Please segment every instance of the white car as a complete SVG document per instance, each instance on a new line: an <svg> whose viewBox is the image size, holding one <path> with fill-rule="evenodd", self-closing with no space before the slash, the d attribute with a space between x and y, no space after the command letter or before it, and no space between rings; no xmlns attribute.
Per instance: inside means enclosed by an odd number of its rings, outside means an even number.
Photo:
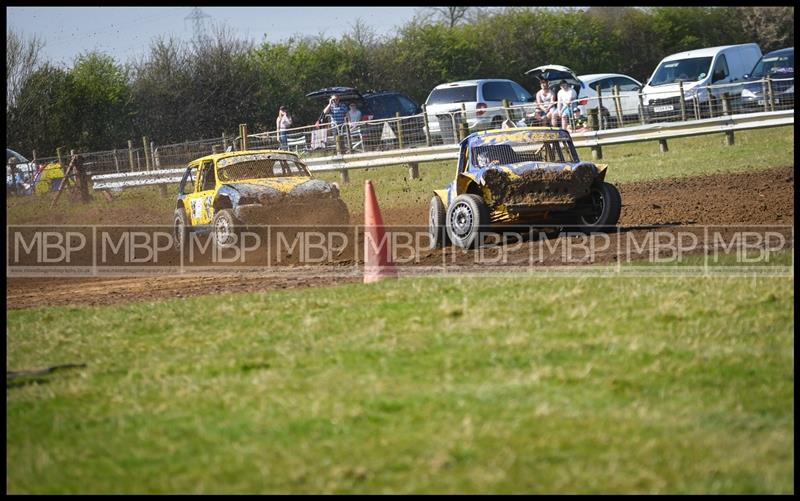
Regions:
<svg viewBox="0 0 800 501"><path fill-rule="evenodd" d="M632 77L622 74L602 73L577 76L585 85L578 97L582 114L585 115L588 109L598 108L597 89L600 89L603 102L604 116L610 116L613 121L617 116L616 107L613 96L614 85L618 86L620 98L620 103L623 119L630 118L638 119L640 111L639 95L644 85Z"/></svg>
<svg viewBox="0 0 800 501"><path fill-rule="evenodd" d="M558 92L558 83L563 79L576 91L578 98L578 107L582 116L586 117L589 109L598 109L599 103L597 89L600 88L603 101L602 105L603 115L610 122L615 122L617 114L613 96L613 86L618 84L623 117L638 116L639 112L639 100L638 95L641 91L643 85L632 77L622 74L604 73L590 74L578 76L568 67L557 65L545 65L527 71L526 74L536 80L546 79L550 84L552 90ZM609 126L606 121L605 126Z"/></svg>
<svg viewBox="0 0 800 501"><path fill-rule="evenodd" d="M500 128L505 116L502 106L506 99L512 107L534 102L533 96L518 83L508 79L478 79L447 83L436 86L425 101L427 116L431 136L440 136L445 143L456 141L457 133L453 128L453 116L459 116L463 102L465 108L467 124L471 132L482 130ZM517 109L512 111L512 119L522 119L522 113Z"/></svg>

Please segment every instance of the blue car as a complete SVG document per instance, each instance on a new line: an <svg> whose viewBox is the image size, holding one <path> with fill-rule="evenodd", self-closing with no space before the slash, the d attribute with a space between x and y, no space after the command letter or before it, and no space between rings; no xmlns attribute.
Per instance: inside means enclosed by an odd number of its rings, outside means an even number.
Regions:
<svg viewBox="0 0 800 501"><path fill-rule="evenodd" d="M768 76L772 83L773 105L775 109L792 109L794 105L794 48L790 47L770 52L762 56L749 75L745 76L743 87L741 95L743 108L750 111L764 111L765 104L764 81Z"/></svg>

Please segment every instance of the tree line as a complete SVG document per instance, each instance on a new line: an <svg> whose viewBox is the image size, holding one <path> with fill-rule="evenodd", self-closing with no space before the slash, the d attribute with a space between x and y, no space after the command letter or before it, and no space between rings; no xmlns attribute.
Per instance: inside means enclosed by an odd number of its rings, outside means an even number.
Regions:
<svg viewBox="0 0 800 501"><path fill-rule="evenodd" d="M7 31L7 146L27 154L36 148L40 157L51 154L60 146L89 151L126 147L128 140L146 135L160 144L220 136L223 131L234 137L240 123L248 123L251 133L274 129L278 106L287 105L296 126L314 123L324 103L307 99L305 93L329 86L352 86L361 90L382 89L402 91L421 104L435 85L450 81L477 78L510 78L535 93L539 86L523 75L526 70L545 64L562 64L579 73L626 73L644 82L661 58L675 52L716 45L757 42L765 52L793 44L793 7L593 7L586 9L505 8L468 15L462 11L442 11L446 15L415 18L389 36L378 36L359 20L349 33L337 39L321 36L294 38L275 43L239 39L231 27L217 26L203 37L188 43L164 37L152 41L147 55L124 64L103 53L93 52L80 55L69 69L36 60L41 41L34 39L22 44L19 35Z"/></svg>

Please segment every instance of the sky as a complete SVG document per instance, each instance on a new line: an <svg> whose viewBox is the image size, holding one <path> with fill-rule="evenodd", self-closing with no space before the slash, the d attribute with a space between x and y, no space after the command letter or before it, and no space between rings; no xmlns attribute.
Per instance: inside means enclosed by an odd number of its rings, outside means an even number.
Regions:
<svg viewBox="0 0 800 501"><path fill-rule="evenodd" d="M173 36L187 41L192 38L193 22L185 18L192 13L192 7L7 7L7 28L23 33L27 37L35 34L45 41L42 57L52 63L71 67L76 56L85 52L96 50L110 55L122 63L146 54L152 39L158 36ZM328 37L339 38L342 34L350 32L358 19L379 35L393 35L399 27L412 19L418 7L217 7L205 6L200 9L209 16L204 22L223 23L236 31L238 36L256 41L280 42L294 35L311 36L322 34Z"/></svg>

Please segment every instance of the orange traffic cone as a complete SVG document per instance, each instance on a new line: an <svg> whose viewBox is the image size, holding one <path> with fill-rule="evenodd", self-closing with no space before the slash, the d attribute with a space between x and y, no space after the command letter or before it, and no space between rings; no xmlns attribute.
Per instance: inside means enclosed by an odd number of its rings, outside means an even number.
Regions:
<svg viewBox="0 0 800 501"><path fill-rule="evenodd" d="M385 278L397 278L396 270L390 259L389 251L390 243L384 231L384 226L374 189L370 180L365 181L365 217L364 254L365 258L364 283L371 283L379 281Z"/></svg>

